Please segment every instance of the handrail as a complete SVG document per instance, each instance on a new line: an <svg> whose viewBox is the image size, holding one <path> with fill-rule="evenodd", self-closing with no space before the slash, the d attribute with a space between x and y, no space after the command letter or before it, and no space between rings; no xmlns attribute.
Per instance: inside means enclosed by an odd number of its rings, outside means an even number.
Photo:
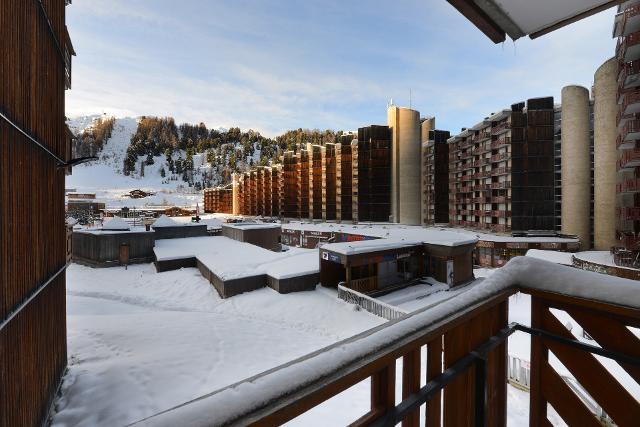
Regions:
<svg viewBox="0 0 640 427"><path fill-rule="evenodd" d="M146 425L219 425L249 424L255 422L284 422L380 371L388 361L406 355L408 351L425 344L504 301L511 295L520 291L547 298L560 300L568 298L582 301L585 307L598 306L640 320L640 294L637 282L613 277L603 280L603 276L535 259L516 257L485 280L467 291L441 304L415 312L404 318L389 322L263 373L155 415L135 424ZM529 328L529 332L539 332Z"/></svg>

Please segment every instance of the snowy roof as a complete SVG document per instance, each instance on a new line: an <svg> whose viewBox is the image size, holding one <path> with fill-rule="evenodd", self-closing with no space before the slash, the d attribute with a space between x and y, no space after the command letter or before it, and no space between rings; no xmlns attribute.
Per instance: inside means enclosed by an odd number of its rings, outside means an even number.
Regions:
<svg viewBox="0 0 640 427"><path fill-rule="evenodd" d="M202 426L209 425L213 413L218 424L230 424L271 407L273 402L286 396L295 396L297 392L303 390L309 391L322 386L334 375L345 375L375 359L381 351L393 351L394 347L402 345L410 337L415 337L415 332L432 330L438 325L451 320L452 316L484 302L505 291L518 287L560 294L634 308L640 308L640 295L636 281L589 272L555 264L529 257L516 257L479 284L441 303L412 313L398 321L384 324L352 338L338 342L312 354L298 359L247 380L206 395L145 420L144 425L164 426L183 425Z"/></svg>
<svg viewBox="0 0 640 427"><path fill-rule="evenodd" d="M549 250L529 249L526 254L527 257L531 257L551 262L558 264L572 266L572 253Z"/></svg>
<svg viewBox="0 0 640 427"><path fill-rule="evenodd" d="M352 255L375 252L386 250L399 249L418 246L422 246L423 242L419 240L392 239L377 239L352 242L345 242L326 244L322 246L322 250L327 250L344 255Z"/></svg>
<svg viewBox="0 0 640 427"><path fill-rule="evenodd" d="M250 229L270 229L279 228L282 226L277 223L266 223L244 222L239 222L235 223L226 223L221 226L225 227L245 230Z"/></svg>
<svg viewBox="0 0 640 427"><path fill-rule="evenodd" d="M282 229L344 233L357 234L374 237L410 241L419 241L420 243L431 244L446 246L458 246L476 243L478 239L476 236L465 233L455 229L450 229L431 227L427 228L419 226L410 226L398 224L381 223L361 224L355 225L349 224L327 223L317 223L291 222L293 223L282 224Z"/></svg>
<svg viewBox="0 0 640 427"><path fill-rule="evenodd" d="M167 215L163 214L153 223L153 227L172 227L176 226L181 225L167 216Z"/></svg>
<svg viewBox="0 0 640 427"><path fill-rule="evenodd" d="M448 227L432 227L414 226L390 223L361 223L356 225L350 224L328 223L291 222L282 224L282 229L356 234L384 238L393 238L409 240L420 240L426 244L431 244L451 246L456 246L474 243L479 240L491 242L524 243L579 243L578 238L554 237L516 237L505 235L486 234L478 231Z"/></svg>
<svg viewBox="0 0 640 427"><path fill-rule="evenodd" d="M279 277L300 275L306 272L315 273L319 272L319 256L317 250L305 250L301 253L311 253L311 255L303 256L297 256L302 251L274 252L252 244L241 242L220 236L212 237L199 237L157 240L154 252L158 261L189 258L195 257L221 279L226 280L266 274L270 271Z"/></svg>
<svg viewBox="0 0 640 427"><path fill-rule="evenodd" d="M102 228L103 230L107 230L120 231L120 230L127 231L130 229L129 225L126 221L119 217L113 217L113 218L105 223Z"/></svg>

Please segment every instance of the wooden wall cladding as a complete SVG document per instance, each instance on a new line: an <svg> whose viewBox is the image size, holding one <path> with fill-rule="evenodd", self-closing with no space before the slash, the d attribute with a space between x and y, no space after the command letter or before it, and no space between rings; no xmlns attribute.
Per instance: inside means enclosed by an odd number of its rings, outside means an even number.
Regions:
<svg viewBox="0 0 640 427"><path fill-rule="evenodd" d="M66 231L64 213L64 170L57 167L57 161L18 130L16 126L38 141L58 158L69 160L70 148L65 132L64 109L65 63L62 53L65 41L65 0L1 0L0 8L0 112L14 124L0 117L0 323L0 427L42 425L66 364L66 337L65 276L63 268L66 263ZM42 291L32 298L44 283L49 283Z"/></svg>

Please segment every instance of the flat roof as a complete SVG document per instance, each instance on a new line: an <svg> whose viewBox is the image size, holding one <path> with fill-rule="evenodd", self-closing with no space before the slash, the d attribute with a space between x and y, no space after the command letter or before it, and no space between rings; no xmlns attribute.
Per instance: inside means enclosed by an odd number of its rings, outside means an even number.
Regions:
<svg viewBox="0 0 640 427"><path fill-rule="evenodd" d="M479 231L460 228L431 226L430 227L405 225L392 223L365 223L355 224L333 223L312 223L296 221L282 224L282 230L301 230L307 232L324 232L347 233L390 239L418 240L426 244L438 244L446 246L456 246L474 243L480 240L484 241L516 243L578 243L580 239L564 237L518 237L485 233Z"/></svg>
<svg viewBox="0 0 640 427"><path fill-rule="evenodd" d="M326 244L321 247L321 250L326 250L343 255L353 255L377 252L388 250L399 249L414 247L421 247L424 242L417 240L391 239L375 239L371 240L367 240L351 242L343 242Z"/></svg>
<svg viewBox="0 0 640 427"><path fill-rule="evenodd" d="M223 227L238 229L245 230L270 229L279 228L282 226L278 223L264 223L242 222L236 223L223 223L222 226Z"/></svg>

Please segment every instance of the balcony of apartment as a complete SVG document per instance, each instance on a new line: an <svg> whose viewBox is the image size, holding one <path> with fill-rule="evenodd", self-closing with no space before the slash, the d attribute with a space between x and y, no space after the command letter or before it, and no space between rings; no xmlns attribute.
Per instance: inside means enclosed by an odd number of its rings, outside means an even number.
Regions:
<svg viewBox="0 0 640 427"><path fill-rule="evenodd" d="M507 230L507 225L505 224L490 224L489 227L490 230L496 232L506 232Z"/></svg>
<svg viewBox="0 0 640 427"><path fill-rule="evenodd" d="M628 179L616 185L617 193L633 193L640 192L640 178L633 179Z"/></svg>
<svg viewBox="0 0 640 427"><path fill-rule="evenodd" d="M491 197L483 196L479 196L481 197L475 197L472 199L472 203L490 203L491 201Z"/></svg>
<svg viewBox="0 0 640 427"><path fill-rule="evenodd" d="M499 167L491 170L491 176L498 176L507 175L511 173L511 168L509 167Z"/></svg>
<svg viewBox="0 0 640 427"><path fill-rule="evenodd" d="M490 216L500 218L506 218L511 216L511 211L501 210L492 210Z"/></svg>
<svg viewBox="0 0 640 427"><path fill-rule="evenodd" d="M628 115L635 114L640 112L640 90L629 92L623 94L622 103L620 113L623 116Z"/></svg>
<svg viewBox="0 0 640 427"><path fill-rule="evenodd" d="M640 32L635 32L629 34L625 36L620 37L617 42L616 51L616 57L621 61L626 62L630 62L635 60L640 59Z"/></svg>
<svg viewBox="0 0 640 427"><path fill-rule="evenodd" d="M640 250L640 235L626 234L622 234L618 240L621 246L631 250Z"/></svg>
<svg viewBox="0 0 640 427"><path fill-rule="evenodd" d="M507 203L511 201L511 198L507 196L495 196L491 198L491 202L494 203Z"/></svg>
<svg viewBox="0 0 640 427"><path fill-rule="evenodd" d="M474 164L475 167L482 167L489 164L489 159L485 158L480 158L475 161Z"/></svg>
<svg viewBox="0 0 640 427"><path fill-rule="evenodd" d="M505 121L503 122L498 124L492 128L492 135L500 135L507 132L511 129L511 122L509 121Z"/></svg>
<svg viewBox="0 0 640 427"><path fill-rule="evenodd" d="M640 31L640 4L636 4L629 5L629 6L615 17L613 37L619 37L628 35Z"/></svg>
<svg viewBox="0 0 640 427"><path fill-rule="evenodd" d="M490 138L491 134L490 130L481 130L471 138L473 142L478 142L483 141Z"/></svg>
<svg viewBox="0 0 640 427"><path fill-rule="evenodd" d="M504 137L493 140L491 144L491 148L492 150L501 148L501 147L509 145L511 142L511 138L509 137Z"/></svg>
<svg viewBox="0 0 640 427"><path fill-rule="evenodd" d="M472 152L471 150L467 150L467 151L463 153L460 155L460 159L463 160L471 158L472 154Z"/></svg>
<svg viewBox="0 0 640 427"><path fill-rule="evenodd" d="M502 181L504 182L499 182L491 183L491 189L506 189L511 188L511 182L509 181Z"/></svg>
<svg viewBox="0 0 640 427"><path fill-rule="evenodd" d="M622 208L616 208L617 216L623 220L634 221L640 220L640 207L624 207Z"/></svg>
<svg viewBox="0 0 640 427"><path fill-rule="evenodd" d="M460 177L460 181L464 182L473 180L474 178L474 176L470 174L466 174L468 175L462 175L464 176Z"/></svg>
<svg viewBox="0 0 640 427"><path fill-rule="evenodd" d="M482 171L474 174L474 178L477 179L482 179L487 178L491 176L491 171Z"/></svg>
<svg viewBox="0 0 640 427"><path fill-rule="evenodd" d="M629 63L626 63L621 66L618 77L618 89L619 95L627 91L632 90L640 86L640 60L636 60Z"/></svg>
<svg viewBox="0 0 640 427"><path fill-rule="evenodd" d="M508 160L510 158L510 154L508 153L499 153L501 154L492 155L490 159L491 163L496 163Z"/></svg>
<svg viewBox="0 0 640 427"><path fill-rule="evenodd" d="M633 148L631 149L622 150L622 154L619 161L619 168L621 169L634 168L640 166L640 148Z"/></svg>
<svg viewBox="0 0 640 427"><path fill-rule="evenodd" d="M640 138L640 119L634 119L632 120L627 120L622 128L620 135L621 138L620 145L631 143Z"/></svg>

